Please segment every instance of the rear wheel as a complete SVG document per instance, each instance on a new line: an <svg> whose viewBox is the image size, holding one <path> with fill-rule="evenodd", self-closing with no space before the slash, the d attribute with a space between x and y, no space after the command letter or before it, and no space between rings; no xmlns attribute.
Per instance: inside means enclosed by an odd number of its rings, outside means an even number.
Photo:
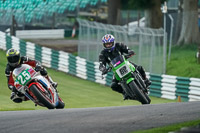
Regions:
<svg viewBox="0 0 200 133"><path fill-rule="evenodd" d="M133 92L136 96L139 101L143 104L149 104L150 103L149 100L148 101L145 95L142 90L140 90L134 81L133 81L129 83L129 86Z"/></svg>
<svg viewBox="0 0 200 133"><path fill-rule="evenodd" d="M39 101L40 102L46 107L49 109L54 109L55 107L54 108L54 104L51 103L51 99L44 94L42 94L44 93L40 91L36 85L32 85L30 88L30 90L36 97Z"/></svg>

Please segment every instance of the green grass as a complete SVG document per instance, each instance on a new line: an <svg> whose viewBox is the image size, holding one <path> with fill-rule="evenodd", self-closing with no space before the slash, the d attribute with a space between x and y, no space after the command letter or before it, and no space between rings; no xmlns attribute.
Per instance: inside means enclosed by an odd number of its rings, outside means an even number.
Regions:
<svg viewBox="0 0 200 133"><path fill-rule="evenodd" d="M63 100L66 104L66 108L81 108L94 107L117 106L136 105L140 105L140 103L136 101L123 101L121 94L115 92L109 87L92 82L88 81L72 76L66 74L52 69L48 69L49 75L59 84L58 89ZM200 73L200 64L197 64L197 60L195 57L197 50L197 45L189 45L185 46L180 46L182 47L176 46L172 47L171 60L167 64L167 75L173 75L187 77L195 77L200 78L199 71ZM18 104L14 103L9 99L10 95L10 91L7 86L7 80L4 74L5 73L6 61L5 52L0 50L0 107L0 111L15 110L30 110L47 109L39 106L35 107L33 102L29 101ZM155 128L148 130L138 131L135 133L156 133L154 132L165 133L171 131L175 131L180 129L182 127L187 127L196 125L200 123L200 119L196 121L194 121L177 124L159 128ZM152 104L165 103L172 102L176 102L176 100L170 100L153 97L151 97L152 101Z"/></svg>
<svg viewBox="0 0 200 133"><path fill-rule="evenodd" d="M198 46L194 44L189 44L191 45L177 46L173 46L172 49L171 53L171 57L170 61L167 62L167 69L166 74L171 75L186 77L193 77L200 78L200 64L197 63L197 58L195 57L196 55L197 50Z"/></svg>
<svg viewBox="0 0 200 133"><path fill-rule="evenodd" d="M122 95L118 93L111 90L111 88L106 86L89 81L85 80L69 75L65 73L61 72L51 69L47 69L50 76L51 76L54 81L58 82L58 88L61 97L66 104L66 108L82 108L95 107L116 106L136 105L140 105L140 103L136 101L130 101L132 100L124 101L122 99ZM5 76L5 72L6 62L5 52L0 50L0 89L0 110L27 110L46 109L44 108L39 106L35 107L33 102L31 101L24 102L19 104L13 102L9 99L11 91L8 89L7 84L7 80ZM162 98L151 97L152 100L152 104L165 103L172 102L176 102L176 100L160 99Z"/></svg>
<svg viewBox="0 0 200 133"><path fill-rule="evenodd" d="M173 131L178 131L183 127L192 127L200 124L200 120L193 120L195 121L191 121L175 124L171 125L157 128L150 129L148 130L144 130L136 131L133 133L167 133Z"/></svg>

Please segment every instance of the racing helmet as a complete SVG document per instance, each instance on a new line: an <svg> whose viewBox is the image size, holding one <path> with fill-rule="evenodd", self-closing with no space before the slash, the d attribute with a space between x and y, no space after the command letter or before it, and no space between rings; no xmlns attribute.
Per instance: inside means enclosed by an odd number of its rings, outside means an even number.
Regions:
<svg viewBox="0 0 200 133"><path fill-rule="evenodd" d="M108 50L110 53L115 47L115 42L114 44L115 39L114 36L110 34L107 34L103 36L102 40L104 49Z"/></svg>
<svg viewBox="0 0 200 133"><path fill-rule="evenodd" d="M21 59L20 52L17 50L13 48L12 48L8 50L6 54L7 60L9 65L13 67L17 67L20 63Z"/></svg>

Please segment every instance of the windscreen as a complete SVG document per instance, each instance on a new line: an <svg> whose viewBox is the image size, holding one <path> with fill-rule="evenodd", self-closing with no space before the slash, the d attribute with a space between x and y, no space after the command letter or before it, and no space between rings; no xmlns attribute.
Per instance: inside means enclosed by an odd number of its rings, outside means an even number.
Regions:
<svg viewBox="0 0 200 133"><path fill-rule="evenodd" d="M112 66L116 67L120 64L124 62L124 57L123 59L122 55L120 55L118 56L111 61Z"/></svg>

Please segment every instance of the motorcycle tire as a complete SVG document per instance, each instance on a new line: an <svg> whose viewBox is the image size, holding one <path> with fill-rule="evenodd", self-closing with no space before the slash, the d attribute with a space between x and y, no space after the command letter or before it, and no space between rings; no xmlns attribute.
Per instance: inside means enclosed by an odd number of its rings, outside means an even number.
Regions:
<svg viewBox="0 0 200 133"><path fill-rule="evenodd" d="M38 88L36 85L32 85L30 88L30 91L36 96L39 101L40 102L46 107L49 109L53 109L56 107L51 103L50 102Z"/></svg>
<svg viewBox="0 0 200 133"><path fill-rule="evenodd" d="M142 90L140 90L134 81L133 81L129 83L129 86L136 96L138 100L139 101L143 104L149 104L149 100L147 100L145 95Z"/></svg>
<svg viewBox="0 0 200 133"><path fill-rule="evenodd" d="M65 103L59 100L58 105L57 104L56 109L63 109L65 107Z"/></svg>
<svg viewBox="0 0 200 133"><path fill-rule="evenodd" d="M144 84L141 78L141 77L138 76L138 82L135 83L138 85L138 87L141 87L142 89L145 90L145 91L142 92L143 92L150 105L151 99L149 97L147 93L148 93L148 90L146 89L146 86ZM139 82L139 83L138 82ZM145 88L145 89L144 89Z"/></svg>
<svg viewBox="0 0 200 133"><path fill-rule="evenodd" d="M150 105L151 101L151 100L147 94L148 93L144 93L145 96L149 103Z"/></svg>

